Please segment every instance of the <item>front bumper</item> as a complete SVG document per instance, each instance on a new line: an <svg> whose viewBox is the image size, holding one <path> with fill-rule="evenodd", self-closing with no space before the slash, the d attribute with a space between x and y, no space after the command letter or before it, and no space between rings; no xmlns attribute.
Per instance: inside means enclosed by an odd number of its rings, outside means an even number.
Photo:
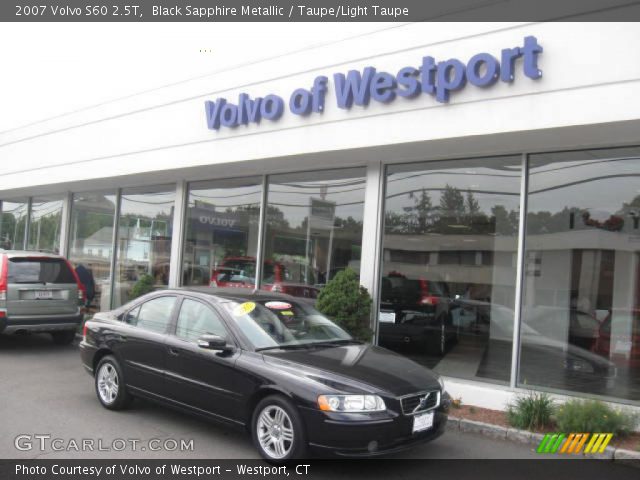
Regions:
<svg viewBox="0 0 640 480"><path fill-rule="evenodd" d="M359 457L368 457L392 453L434 440L444 433L448 417L449 396L445 394L442 403L434 412L434 423L432 428L421 432L412 433L413 423L413 416L398 414L391 415L386 418L364 421L355 421L334 419L318 409L306 408L300 409L306 424L309 446L314 450L320 453L331 453L338 456Z"/></svg>
<svg viewBox="0 0 640 480"><path fill-rule="evenodd" d="M81 312L75 315L71 315L67 314L61 315L15 316L0 318L0 333L10 334L23 331L26 332L51 332L69 330L75 330L83 321L84 316Z"/></svg>

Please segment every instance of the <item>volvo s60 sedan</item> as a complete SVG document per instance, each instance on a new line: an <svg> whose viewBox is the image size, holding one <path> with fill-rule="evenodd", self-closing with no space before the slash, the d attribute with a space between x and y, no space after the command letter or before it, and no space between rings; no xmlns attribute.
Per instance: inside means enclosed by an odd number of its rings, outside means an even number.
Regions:
<svg viewBox="0 0 640 480"><path fill-rule="evenodd" d="M191 288L159 291L141 297L113 311L99 313L85 324L80 350L83 365L94 377L97 396L103 407L114 410L125 408L133 397L145 397L250 431L255 446L264 458L275 463L306 456L311 451L350 456L369 456L395 451L434 439L444 432L450 399L440 378L433 372L386 349L359 342L304 301L274 293Z"/></svg>

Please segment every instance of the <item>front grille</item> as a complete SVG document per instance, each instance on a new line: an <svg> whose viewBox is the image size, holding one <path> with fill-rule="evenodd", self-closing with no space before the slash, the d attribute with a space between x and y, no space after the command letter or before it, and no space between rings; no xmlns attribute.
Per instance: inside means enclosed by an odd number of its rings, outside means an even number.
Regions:
<svg viewBox="0 0 640 480"><path fill-rule="evenodd" d="M440 392L436 390L437 391L423 392L418 394L406 396L400 399L403 414L408 415L425 411L438 407L440 399Z"/></svg>

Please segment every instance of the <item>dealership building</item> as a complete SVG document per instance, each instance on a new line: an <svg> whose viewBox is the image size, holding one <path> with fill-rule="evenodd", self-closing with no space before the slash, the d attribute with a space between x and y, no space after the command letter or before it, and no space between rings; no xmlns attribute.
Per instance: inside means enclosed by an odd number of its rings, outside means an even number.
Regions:
<svg viewBox="0 0 640 480"><path fill-rule="evenodd" d="M289 293L312 303L324 286L340 271L351 267L373 297L371 321L375 341L443 374L452 394L467 403L500 409L517 392L536 390L640 406L640 64L636 57L640 28L634 23L418 23L401 25L248 64L0 133L0 246L4 248L55 251L92 270L97 289L90 310L107 310L127 303L136 284L151 275L156 288L196 285L265 289Z"/></svg>

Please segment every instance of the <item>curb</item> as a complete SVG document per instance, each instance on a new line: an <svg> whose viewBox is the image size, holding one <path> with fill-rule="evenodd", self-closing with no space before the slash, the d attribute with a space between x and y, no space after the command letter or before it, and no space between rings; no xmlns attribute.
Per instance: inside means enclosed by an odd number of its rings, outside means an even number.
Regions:
<svg viewBox="0 0 640 480"><path fill-rule="evenodd" d="M446 426L448 430L457 430L467 433L475 433L495 439L506 440L533 446L537 447L545 436L541 434L509 427L504 427L488 423L464 419L450 415ZM636 451L607 447L602 454L584 455L585 457L620 462L640 468L640 451Z"/></svg>

